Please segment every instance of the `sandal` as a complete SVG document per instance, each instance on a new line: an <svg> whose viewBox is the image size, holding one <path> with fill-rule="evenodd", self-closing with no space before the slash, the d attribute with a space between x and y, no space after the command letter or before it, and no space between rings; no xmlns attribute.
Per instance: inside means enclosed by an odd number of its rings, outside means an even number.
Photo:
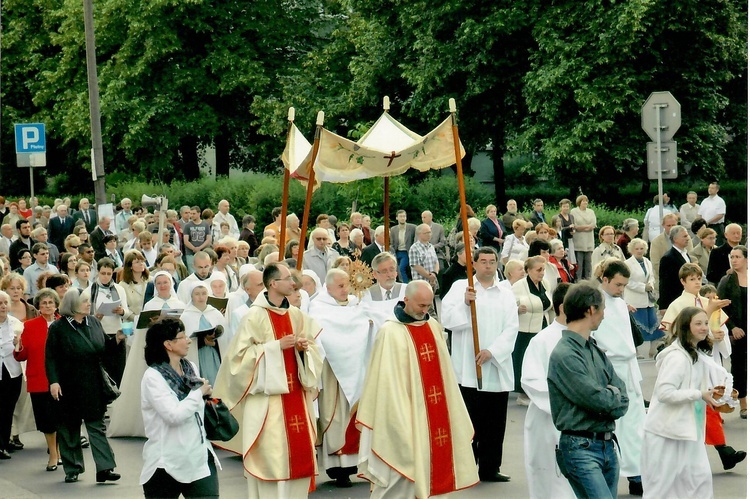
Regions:
<svg viewBox="0 0 750 499"><path fill-rule="evenodd" d="M741 409L740 414L740 418L746 420L747 418L747 409Z"/></svg>
<svg viewBox="0 0 750 499"><path fill-rule="evenodd" d="M88 448L90 445L90 443L86 436L82 436L80 437L81 447L84 448Z"/></svg>
<svg viewBox="0 0 750 499"><path fill-rule="evenodd" d="M58 469L58 465L54 464L56 465L47 465L46 467L46 471L51 472L51 471L55 471Z"/></svg>

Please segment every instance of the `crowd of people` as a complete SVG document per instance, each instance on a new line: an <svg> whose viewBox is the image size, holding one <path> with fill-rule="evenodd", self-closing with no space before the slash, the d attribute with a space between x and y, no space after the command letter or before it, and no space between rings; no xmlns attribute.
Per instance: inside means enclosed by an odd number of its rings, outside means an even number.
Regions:
<svg viewBox="0 0 750 499"><path fill-rule="evenodd" d="M725 222L726 206L713 182L701 204L692 190L679 210L658 195L642 221L628 217L618 226L600 225L586 195L558 201L559 213L547 218L541 198L526 215L511 198L503 215L494 204L487 206L481 219L468 206L467 238L461 221L442 227L426 209L419 224L411 224L404 209L397 211L386 242L385 226L371 227L371 217L354 211L344 220L320 213L310 233L302 235L299 218L276 207L261 232L252 214L236 220L226 199L213 208L194 206L154 213L122 198L112 216L98 213L85 198L74 211L68 198L51 207L0 198L0 401L0 459L11 459L24 448L20 436L35 429L44 434L49 454L46 472L64 468L64 482L74 483L85 470L82 449L92 447L97 482L118 481L111 437L147 437L141 482L146 497L219 496L217 446L242 456L250 497L305 497L319 465L339 487L351 487L353 474L370 481L373 497L425 497L460 490L480 482L507 482L512 478L501 472L509 395L528 410L524 427L524 454L530 497L616 497L618 478L626 478L631 495L710 497L712 485L705 444L715 447L726 470L747 456L726 443L719 410L738 407L741 419L747 419L747 250L740 225ZM240 424L240 432L228 442L208 442L203 421L204 398L221 397ZM651 401L644 400L638 360L655 358L658 374ZM660 462L680 462L677 473L660 474ZM471 259L473 287L468 285L467 259ZM731 358L731 373L722 366Z"/></svg>

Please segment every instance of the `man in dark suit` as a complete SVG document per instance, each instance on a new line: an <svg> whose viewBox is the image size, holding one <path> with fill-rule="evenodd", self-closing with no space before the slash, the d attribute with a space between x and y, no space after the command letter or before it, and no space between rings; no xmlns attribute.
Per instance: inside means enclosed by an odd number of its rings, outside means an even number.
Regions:
<svg viewBox="0 0 750 499"><path fill-rule="evenodd" d="M30 223L26 219L20 218L16 223L16 228L19 235L18 239L12 242L9 249L9 257L11 261L11 266L12 270L18 270L21 266L20 262L18 262L17 255L20 250L25 249L31 249L35 241L32 240L30 235L31 231Z"/></svg>
<svg viewBox="0 0 750 499"><path fill-rule="evenodd" d="M411 274L408 253L415 240L416 234L416 226L406 222L406 212L403 210L398 210L396 217L398 224L390 229L390 251L396 255L401 282L406 283L410 282L411 278Z"/></svg>
<svg viewBox="0 0 750 499"><path fill-rule="evenodd" d="M707 268L707 280L717 286L721 278L725 276L730 268L729 255L734 247L740 244L742 237L742 227L737 224L730 224L725 227L724 232L726 242L722 245L715 248L711 251Z"/></svg>
<svg viewBox="0 0 750 499"><path fill-rule="evenodd" d="M89 240L96 255L105 255L106 249L103 241L105 236L114 234L110 231L111 219L105 215L100 221L93 231L90 232Z"/></svg>
<svg viewBox="0 0 750 499"><path fill-rule="evenodd" d="M64 239L73 232L74 224L74 220L68 213L68 207L64 204L62 204L57 207L57 217L50 218L48 230L49 241L60 249L64 249Z"/></svg>
<svg viewBox="0 0 750 499"><path fill-rule="evenodd" d="M361 259L362 261L372 268L372 260L379 254L386 251L384 244L384 226L381 225L376 228L374 232L374 241L362 250Z"/></svg>
<svg viewBox="0 0 750 499"><path fill-rule="evenodd" d="M670 303L682 294L683 288L679 278L679 269L686 263L690 263L690 258L687 252L690 239L689 234L684 226L677 225L672 227L669 234L669 238L672 244L672 248L661 258L659 269L659 296L658 301L660 309L667 309Z"/></svg>
<svg viewBox="0 0 750 499"><path fill-rule="evenodd" d="M90 207L90 201L86 198L82 198L79 203L79 210L73 216L74 221L79 220L79 219L84 221L86 228L89 233L92 233L97 225L98 219L96 211Z"/></svg>
<svg viewBox="0 0 750 499"><path fill-rule="evenodd" d="M538 198L534 200L533 205L534 208L531 214L530 219L534 227L541 223L546 223L543 211L544 209L544 204L542 200Z"/></svg>

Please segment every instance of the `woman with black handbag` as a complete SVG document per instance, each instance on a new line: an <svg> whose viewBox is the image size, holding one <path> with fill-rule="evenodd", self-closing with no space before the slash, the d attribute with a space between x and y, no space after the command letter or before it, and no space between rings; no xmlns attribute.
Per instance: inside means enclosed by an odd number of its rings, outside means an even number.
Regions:
<svg viewBox="0 0 750 499"><path fill-rule="evenodd" d="M145 359L149 367L143 377L141 385L141 404L147 439L143 452L143 468L139 482L143 487L145 497L176 498L181 494L187 497L219 497L219 484L216 469L218 462L204 429L204 398L211 396L212 388L206 379L197 377L197 366L186 359L191 341L186 334L184 324L178 319L165 318L153 324L148 330L146 336Z"/></svg>
<svg viewBox="0 0 750 499"><path fill-rule="evenodd" d="M78 482L79 475L85 471L80 436L81 420L85 422L97 471L96 482L118 481L121 476L113 471L116 465L114 455L105 434L104 416L112 395L108 393L108 381L102 363L105 357L117 349L118 344L126 337L120 332L110 337L105 333L100 321L90 314L91 304L76 288L66 291L58 311L62 317L50 325L45 352L45 365L51 396L56 401L58 410L58 442L65 472L65 483Z"/></svg>

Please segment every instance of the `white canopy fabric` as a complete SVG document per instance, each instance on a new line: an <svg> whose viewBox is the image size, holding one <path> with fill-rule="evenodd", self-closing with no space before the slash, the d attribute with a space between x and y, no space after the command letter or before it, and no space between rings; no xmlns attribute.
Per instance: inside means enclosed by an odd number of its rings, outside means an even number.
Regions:
<svg viewBox="0 0 750 499"><path fill-rule="evenodd" d="M450 116L425 136L420 136L404 126L387 113L383 113L374 125L356 142L333 133L323 128L321 131L319 152L314 165L316 187L322 182L344 183L374 177L388 177L404 174L410 167L422 171L447 167L455 163L455 155L451 121ZM312 153L312 147L294 125L293 130L282 157L285 167L289 169L293 177L305 183L309 176ZM465 156L465 149L460 145L461 156Z"/></svg>

